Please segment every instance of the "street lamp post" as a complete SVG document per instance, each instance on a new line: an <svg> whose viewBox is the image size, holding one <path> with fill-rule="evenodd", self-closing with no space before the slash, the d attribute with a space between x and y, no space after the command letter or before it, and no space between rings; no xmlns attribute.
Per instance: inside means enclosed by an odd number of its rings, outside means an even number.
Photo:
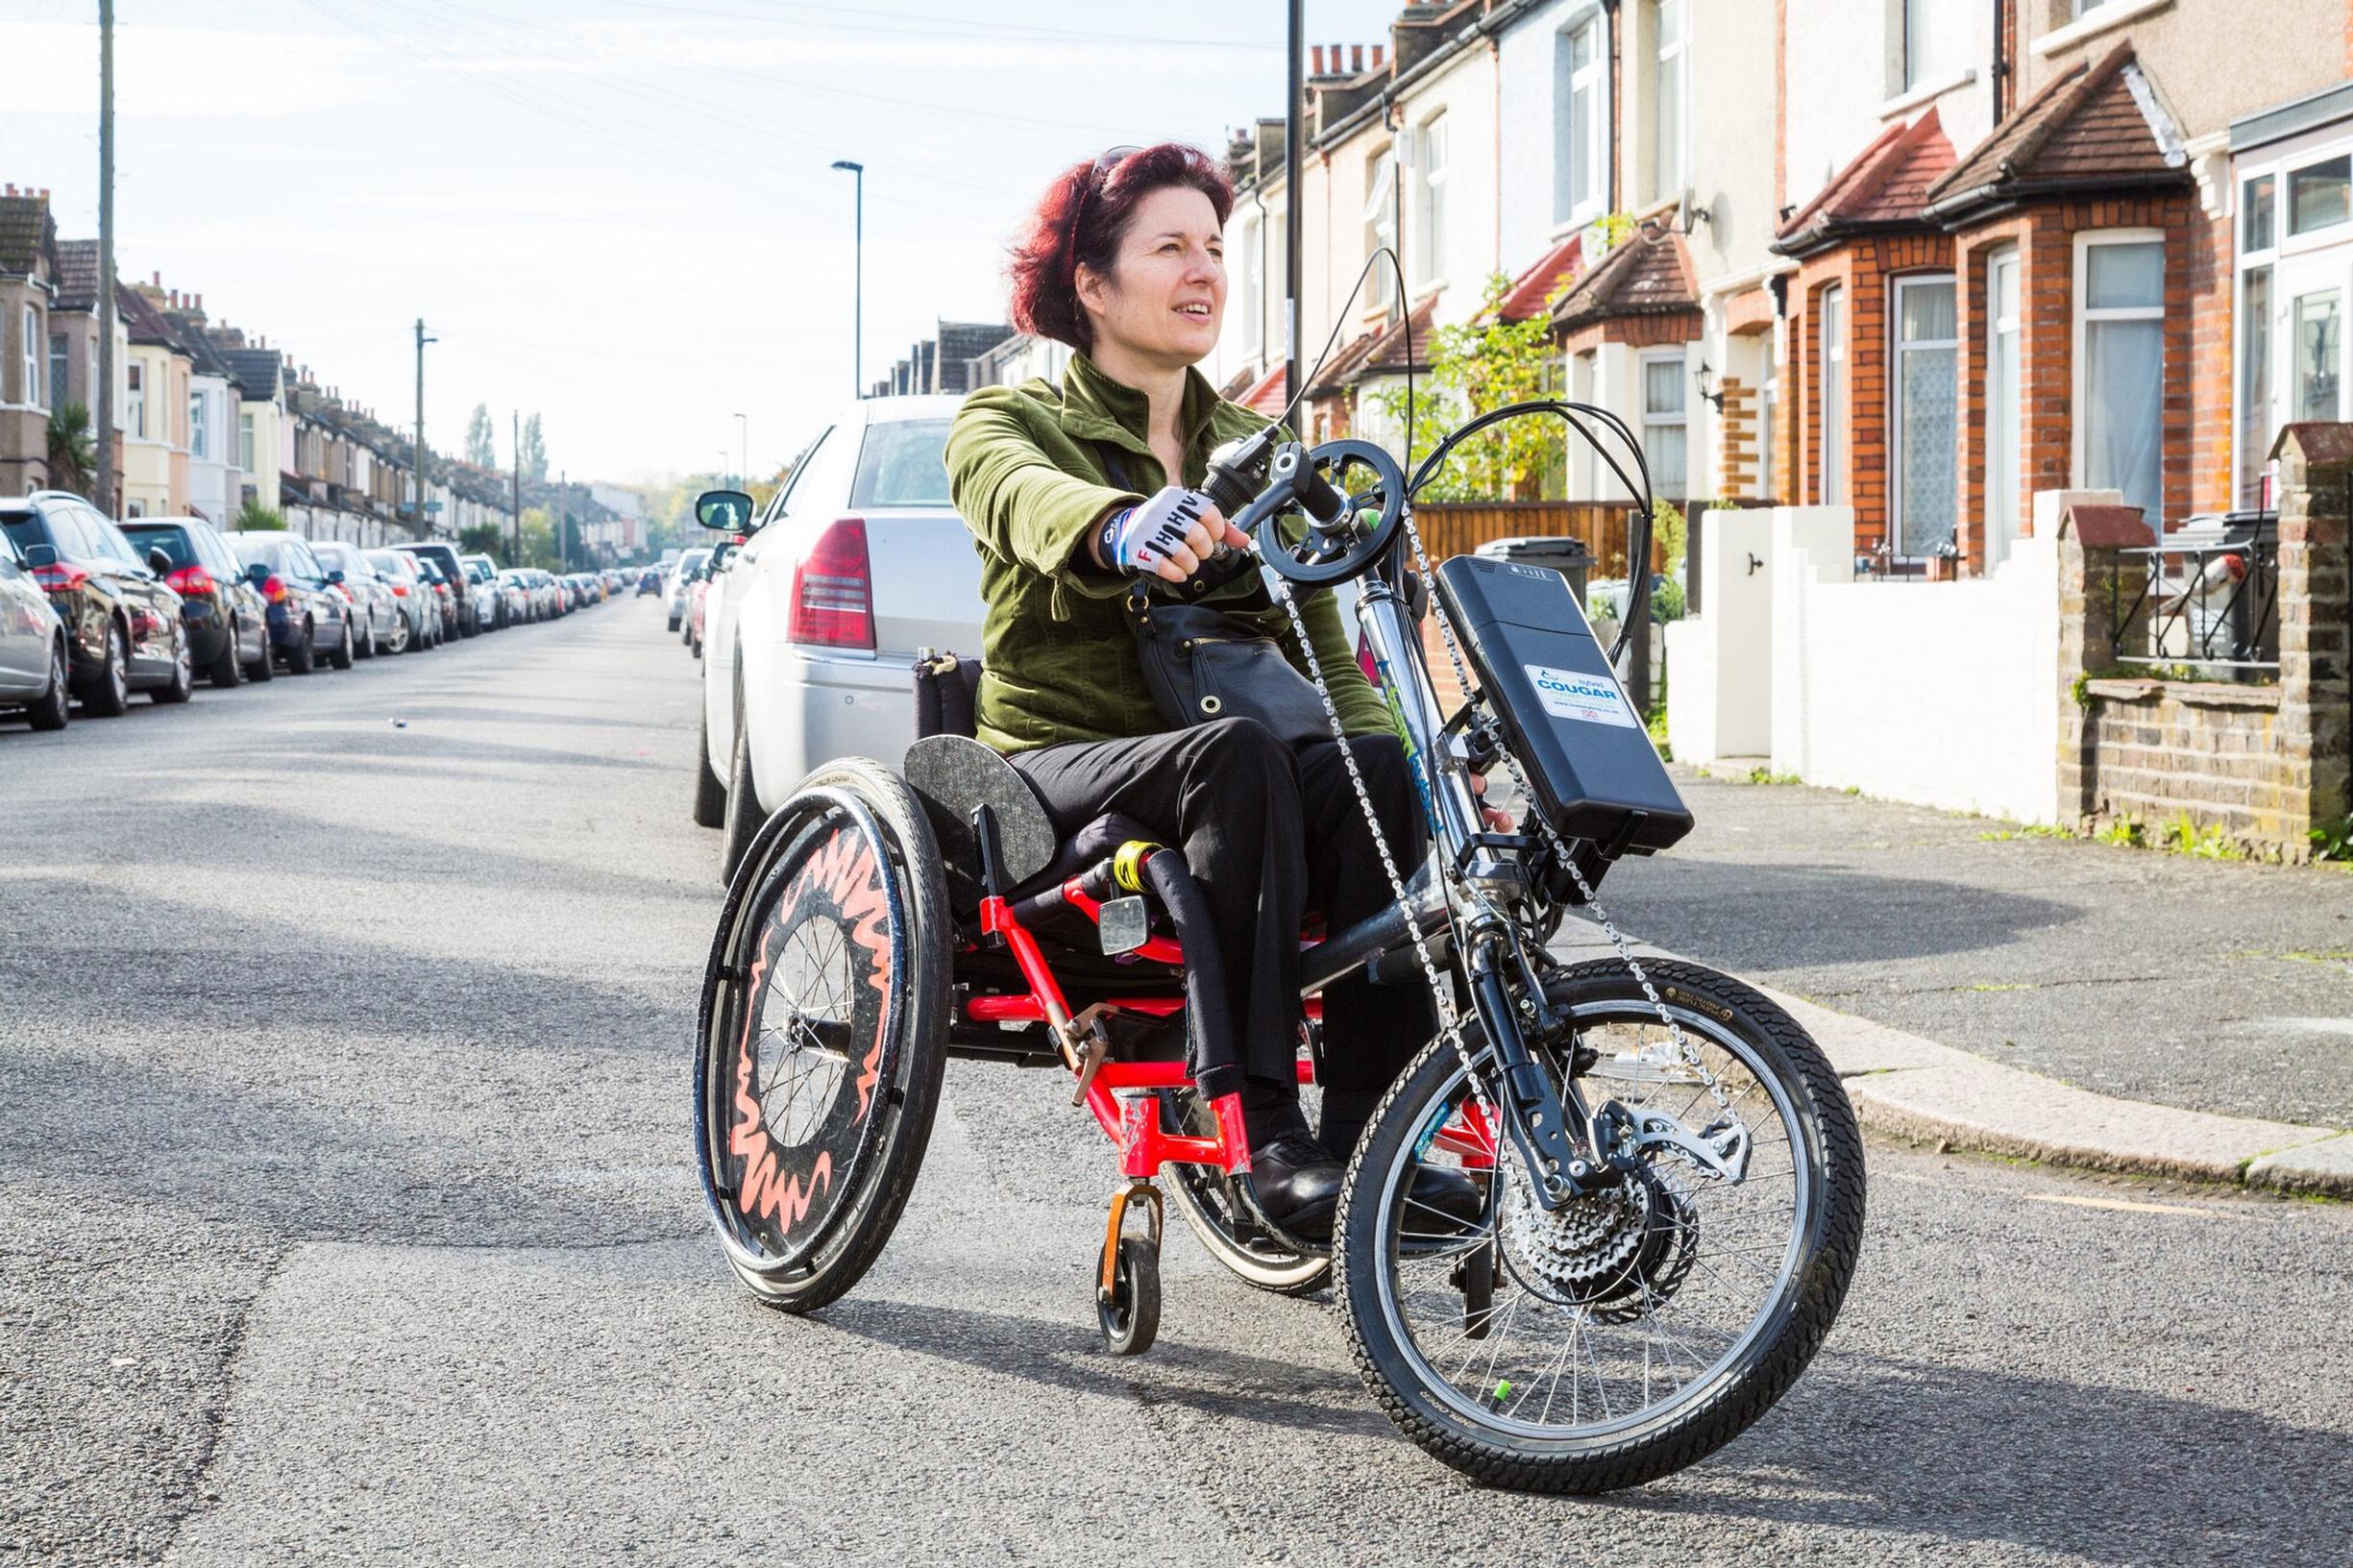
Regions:
<svg viewBox="0 0 2353 1568"><path fill-rule="evenodd" d="M853 398L862 396L862 249L863 164L852 160L839 159L831 164L833 170L851 172L855 182L854 206Z"/></svg>
<svg viewBox="0 0 2353 1568"><path fill-rule="evenodd" d="M738 477L740 486L748 492L749 486L748 465L748 415L739 411L734 416L739 422L739 468Z"/></svg>

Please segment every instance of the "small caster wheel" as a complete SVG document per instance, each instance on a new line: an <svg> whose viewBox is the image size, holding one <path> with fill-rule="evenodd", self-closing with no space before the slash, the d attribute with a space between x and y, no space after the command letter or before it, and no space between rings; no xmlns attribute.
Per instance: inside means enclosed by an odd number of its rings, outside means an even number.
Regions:
<svg viewBox="0 0 2353 1568"><path fill-rule="evenodd" d="M1161 1290L1156 1248L1144 1237L1127 1237L1119 1241L1114 1287L1108 1299L1098 1294L1098 1322L1107 1348L1113 1355L1133 1356L1148 1350L1156 1338L1161 1311Z"/></svg>
<svg viewBox="0 0 2353 1568"><path fill-rule="evenodd" d="M1487 1336L1494 1312L1494 1289L1496 1274L1495 1243L1491 1240L1456 1262L1450 1281L1463 1297L1463 1334L1468 1339L1481 1340Z"/></svg>

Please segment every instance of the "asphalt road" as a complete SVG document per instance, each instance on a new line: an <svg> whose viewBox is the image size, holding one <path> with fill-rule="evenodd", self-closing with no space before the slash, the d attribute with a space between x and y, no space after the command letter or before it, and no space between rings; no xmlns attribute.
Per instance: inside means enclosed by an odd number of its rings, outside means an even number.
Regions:
<svg viewBox="0 0 2353 1568"><path fill-rule="evenodd" d="M1734 782L1677 769L1698 825L1671 854L1624 865L1604 889L1604 903L1640 937L1824 1004L2103 1093L2206 1112L2353 1128L2353 870L2232 863L2016 833L2014 824L1807 787Z"/></svg>
<svg viewBox="0 0 2353 1568"><path fill-rule="evenodd" d="M1138 1361L1096 1350L1088 1277L1112 1171L1099 1139L1041 1075L955 1064L930 1158L897 1239L861 1288L813 1321L760 1310L734 1286L702 1226L687 1160L689 1015L716 898L717 838L687 821L695 669L649 603L627 600L543 628L196 701L42 737L0 727L0 1546L12 1562L888 1563L2209 1563L2341 1561L2353 1525L2353 1211L1872 1149L1872 1230L1848 1311L1816 1366L1776 1411L1708 1463L1643 1490L1587 1503L1473 1490L1393 1433L1356 1383L1328 1305L1253 1293L1172 1230L1162 1342Z"/></svg>

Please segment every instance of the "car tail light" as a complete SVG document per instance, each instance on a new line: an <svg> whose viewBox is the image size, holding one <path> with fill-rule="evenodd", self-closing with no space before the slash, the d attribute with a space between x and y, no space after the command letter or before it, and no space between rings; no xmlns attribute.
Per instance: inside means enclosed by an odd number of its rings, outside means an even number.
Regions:
<svg viewBox="0 0 2353 1568"><path fill-rule="evenodd" d="M212 596L216 591L215 581L201 565L188 565L171 572L165 579L168 586L184 596Z"/></svg>
<svg viewBox="0 0 2353 1568"><path fill-rule="evenodd" d="M828 526L795 568L788 631L789 641L830 647L874 649L870 567L863 519L846 516Z"/></svg>
<svg viewBox="0 0 2353 1568"><path fill-rule="evenodd" d="M34 568L31 574L43 589L52 593L78 590L88 578L88 571L71 563L60 561L49 565Z"/></svg>
<svg viewBox="0 0 2353 1568"><path fill-rule="evenodd" d="M392 593L397 597L406 597L409 591L407 584L398 579L393 579L390 584Z"/></svg>
<svg viewBox="0 0 2353 1568"><path fill-rule="evenodd" d="M288 592L282 579L273 574L265 576L261 586L262 595L269 603L276 604L286 602L288 597Z"/></svg>

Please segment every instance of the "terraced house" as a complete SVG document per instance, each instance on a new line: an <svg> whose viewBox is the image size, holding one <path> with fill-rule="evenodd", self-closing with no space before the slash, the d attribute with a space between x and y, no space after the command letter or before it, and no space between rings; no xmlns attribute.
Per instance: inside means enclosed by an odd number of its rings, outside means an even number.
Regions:
<svg viewBox="0 0 2353 1568"><path fill-rule="evenodd" d="M1488 309L1480 285L1495 272L1514 281L1500 313L1552 312L1562 389L1610 407L1638 430L1663 494L1851 506L1858 569L1900 576L1969 576L1993 569L2032 527L2032 495L2041 490L2115 489L2160 525L2263 501L2272 437L2288 420L2344 417L2345 311L2353 296L2353 89L2343 0L1464 0L1403 8L1385 43L1317 47L1305 118L1302 346L1309 363L1336 327L1341 346L1308 394L1313 431L1364 429L1415 341ZM1287 202L1279 118L1239 135L1229 153L1242 194L1229 232L1234 304L1213 370L1231 395L1280 409ZM1342 311L1364 258L1385 244L1406 258L1402 290L1381 275ZM1603 476L1573 459L1552 489L1599 498Z"/></svg>
<svg viewBox="0 0 2353 1568"><path fill-rule="evenodd" d="M24 191L10 184L0 197L0 494L21 494L49 484L48 426L53 400L50 356L51 317L57 293L57 236L45 191Z"/></svg>

